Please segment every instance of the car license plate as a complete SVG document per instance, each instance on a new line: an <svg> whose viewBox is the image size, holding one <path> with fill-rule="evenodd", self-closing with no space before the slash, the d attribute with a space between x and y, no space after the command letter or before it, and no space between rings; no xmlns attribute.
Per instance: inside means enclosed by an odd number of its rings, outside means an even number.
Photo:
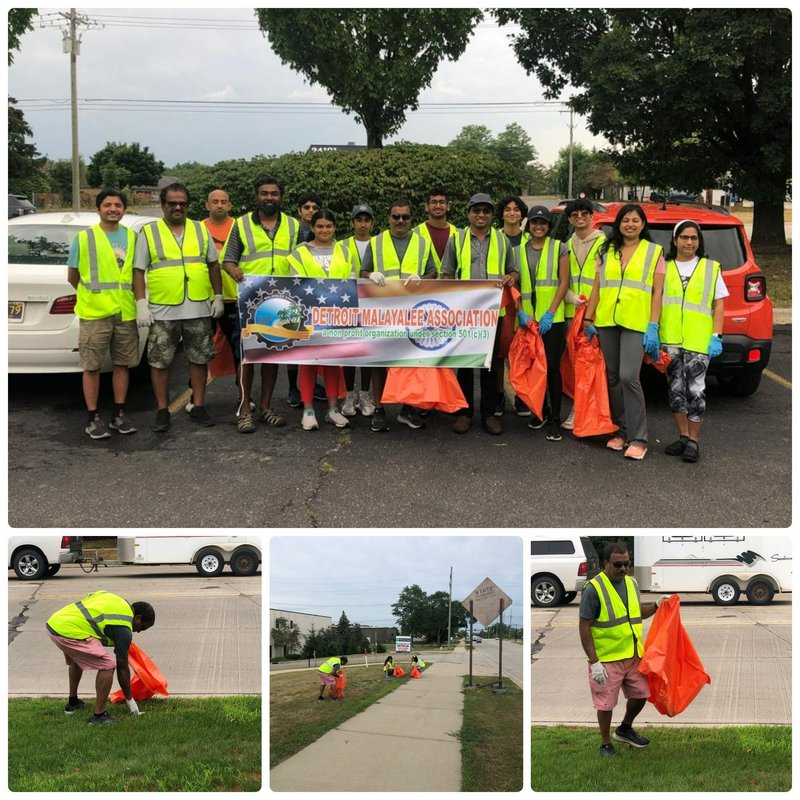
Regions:
<svg viewBox="0 0 800 800"><path fill-rule="evenodd" d="M20 301L8 301L8 322L22 322L25 308L25 303Z"/></svg>

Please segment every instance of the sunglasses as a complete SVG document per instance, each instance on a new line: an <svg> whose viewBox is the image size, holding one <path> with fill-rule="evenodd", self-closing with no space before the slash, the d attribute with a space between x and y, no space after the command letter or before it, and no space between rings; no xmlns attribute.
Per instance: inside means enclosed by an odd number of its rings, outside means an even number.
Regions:
<svg viewBox="0 0 800 800"><path fill-rule="evenodd" d="M165 203L168 207L173 208L179 208L188 206L188 201L166 201Z"/></svg>
<svg viewBox="0 0 800 800"><path fill-rule="evenodd" d="M699 237L695 235L684 235L680 234L677 238L682 241L691 242L698 241Z"/></svg>
<svg viewBox="0 0 800 800"><path fill-rule="evenodd" d="M620 561L616 562L612 562L613 566L618 569L623 568L630 568L633 564L631 560L624 562Z"/></svg>
<svg viewBox="0 0 800 800"><path fill-rule="evenodd" d="M407 214L391 214L391 218L396 221L411 221L411 215Z"/></svg>

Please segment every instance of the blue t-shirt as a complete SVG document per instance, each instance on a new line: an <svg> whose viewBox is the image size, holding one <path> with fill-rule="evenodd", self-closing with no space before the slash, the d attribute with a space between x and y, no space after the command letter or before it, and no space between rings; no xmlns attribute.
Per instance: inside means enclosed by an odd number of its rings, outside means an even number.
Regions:
<svg viewBox="0 0 800 800"><path fill-rule="evenodd" d="M115 256L120 271L125 263L127 252L128 239L127 228L120 225L115 232L105 232ZM79 238L77 235L72 241L67 263L69 267L79 269Z"/></svg>

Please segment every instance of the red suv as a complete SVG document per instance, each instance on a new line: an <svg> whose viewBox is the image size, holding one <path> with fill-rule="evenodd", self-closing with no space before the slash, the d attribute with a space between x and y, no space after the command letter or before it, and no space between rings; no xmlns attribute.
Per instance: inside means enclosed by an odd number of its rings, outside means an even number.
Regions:
<svg viewBox="0 0 800 800"><path fill-rule="evenodd" d="M667 251L675 224L689 218L701 225L707 255L721 264L724 281L730 294L725 300L725 319L723 329L723 353L711 361L709 370L733 395L746 396L755 392L770 358L773 332L773 305L767 294L766 278L755 262L752 250L742 222L721 206L690 203L665 204L641 202L652 238ZM594 202L593 225L608 234L619 210L625 204L621 202L598 203ZM562 201L552 212L551 235L565 241L572 232L565 211L566 201Z"/></svg>

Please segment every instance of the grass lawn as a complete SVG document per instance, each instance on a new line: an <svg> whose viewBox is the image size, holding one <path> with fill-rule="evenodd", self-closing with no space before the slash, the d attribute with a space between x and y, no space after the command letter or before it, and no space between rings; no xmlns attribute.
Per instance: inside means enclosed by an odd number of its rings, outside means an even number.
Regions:
<svg viewBox="0 0 800 800"><path fill-rule="evenodd" d="M643 728L639 731L652 740L647 748L635 749L620 743L615 744L619 757L615 759L603 759L596 753L600 743L599 733L595 728L549 727L532 727L531 767L532 787L535 791L630 792L741 792L788 792L791 787L791 726L758 726L707 728Z"/></svg>
<svg viewBox="0 0 800 800"><path fill-rule="evenodd" d="M791 249L786 253L779 254L771 253L762 255L756 254L756 262L763 272L767 279L767 293L776 308L792 308L792 278Z"/></svg>
<svg viewBox="0 0 800 800"><path fill-rule="evenodd" d="M319 683L316 670L290 670L270 673L270 768L296 753L345 721L364 710L373 703L405 683L409 678L385 680L381 663L366 667L354 661L345 667L347 681L344 702L318 701ZM406 676L411 671L406 669Z"/></svg>
<svg viewBox="0 0 800 800"><path fill-rule="evenodd" d="M87 698L87 709L70 716L64 714L65 699L10 699L8 707L9 748L8 753L8 784L11 791L55 792L170 791L180 792L237 791L258 791L261 786L261 696L227 696L223 697L140 701L141 718L132 716L124 704L109 706L110 713L121 721L118 725L90 726L87 722L94 708Z"/></svg>
<svg viewBox="0 0 800 800"><path fill-rule="evenodd" d="M464 691L463 727L461 732L462 752L462 791L520 791L523 787L523 691L509 681L503 681L508 693L496 694L489 687Z"/></svg>

